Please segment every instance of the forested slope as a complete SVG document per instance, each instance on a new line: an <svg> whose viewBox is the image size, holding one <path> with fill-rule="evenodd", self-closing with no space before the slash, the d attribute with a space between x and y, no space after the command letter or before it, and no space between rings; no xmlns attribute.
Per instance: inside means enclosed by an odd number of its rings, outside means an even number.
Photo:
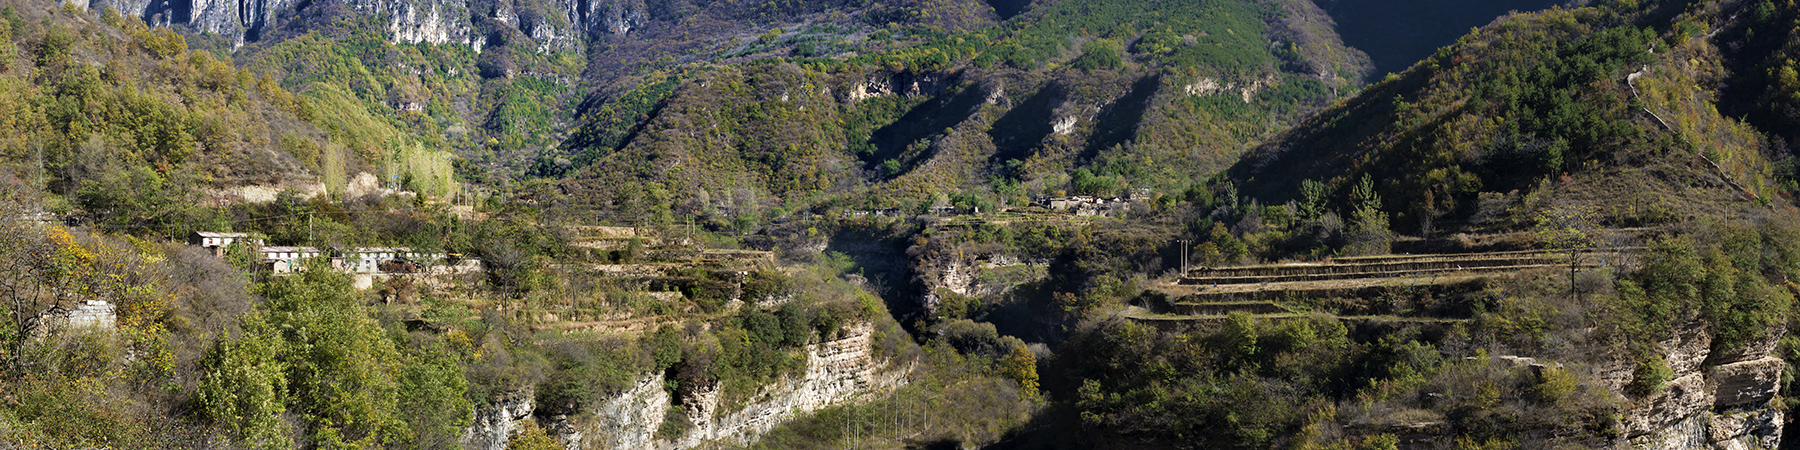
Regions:
<svg viewBox="0 0 1800 450"><path fill-rule="evenodd" d="M1772 417L1792 409L1777 393L1792 390L1780 375L1792 367L1792 273L1793 194L1785 189L1788 130L1769 109L1732 111L1731 95L1735 79L1780 73L1779 59L1749 50L1746 28L1765 27L1784 10L1773 2L1615 2L1508 15L1439 50L1436 55L1321 111L1246 153L1206 194L1187 197L1201 210L1189 231L1206 266L1182 276L1195 285L1154 286L1117 316L1087 318L1060 347L1045 385L1067 400L1061 423L1081 423L1089 431L1044 440L1091 438L1092 445L1125 447L1139 442L1254 448L1691 448L1699 446L1773 446L1783 438ZM1345 256L1444 252L1465 258L1516 248L1545 256L1565 251L1562 269L1518 268L1491 275L1459 266L1418 285L1404 273L1386 273L1376 289L1292 290L1272 285L1228 296L1229 273L1319 273L1380 260Z"/></svg>
<svg viewBox="0 0 1800 450"><path fill-rule="evenodd" d="M1429 233L1434 229L1503 229L1523 223L1504 221L1506 202L1532 198L1578 202L1598 211L1605 221L1623 226L1729 213L1788 194L1775 184L1788 173L1787 127L1756 127L1783 119L1777 114L1724 115L1730 104L1719 100L1735 78L1761 76L1761 67L1746 74L1727 67L1746 64L1722 52L1743 43L1715 30L1747 26L1758 6L1649 3L1643 6L1608 5L1508 16L1465 37L1410 70L1371 85L1363 95L1324 111L1252 151L1229 172L1247 193L1274 204L1302 197L1303 180L1324 183L1324 195L1337 204L1347 203L1354 184L1371 177L1398 232Z"/></svg>
<svg viewBox="0 0 1800 450"><path fill-rule="evenodd" d="M743 446L770 448L1665 448L1775 445L1792 407L1793 309L1800 269L1791 163L1794 5L1770 0L1605 2L1506 15L1405 71L1365 85L1368 60L1340 40L1312 1L793 1L403 2L348 0L280 4L252 30L122 13L11 2L0 13L1 141L0 244L0 310L0 442L57 447L600 448ZM383 261L381 273L343 275L319 259L292 275L245 245L206 251L166 242L194 230L239 231L277 246L315 246L338 258L370 245L444 253L443 261ZM112 328L64 327L53 320L94 300L117 307ZM1027 203L1072 194L1137 198L1054 211ZM398 14L408 5L461 11L447 16Z"/></svg>
<svg viewBox="0 0 1800 450"><path fill-rule="evenodd" d="M294 188L303 191L344 193L347 179L359 172L374 172L397 181L403 175L421 190L440 196L454 191L448 160L357 102L345 102L330 90L296 94L266 73L235 67L228 56L208 51L191 51L183 37L167 28L149 28L137 17L12 1L4 6L0 37L0 99L8 113L4 123L4 177L30 195L45 193L44 208L115 229L179 234L206 226L220 217L203 209L217 199L237 199L225 189L250 185Z"/></svg>
<svg viewBox="0 0 1800 450"><path fill-rule="evenodd" d="M969 33L942 34L921 45L842 58L779 59L667 72L591 112L566 145L564 162L539 166L574 178L569 187L591 199L612 199L619 186L647 184L676 194L674 205L708 211L723 200L733 216L757 212L743 198L776 204L803 199L838 198L834 203L874 208L929 205L935 197L962 193L992 204L1024 205L1028 196L1064 192L1117 195L1139 188L1178 190L1230 163L1241 150L1338 95L1353 91L1367 69L1365 57L1339 43L1326 18L1309 2L1204 2L1155 5L1094 0L1049 3L1009 20L1007 25ZM1076 186L1069 177L1076 167L1098 177Z"/></svg>

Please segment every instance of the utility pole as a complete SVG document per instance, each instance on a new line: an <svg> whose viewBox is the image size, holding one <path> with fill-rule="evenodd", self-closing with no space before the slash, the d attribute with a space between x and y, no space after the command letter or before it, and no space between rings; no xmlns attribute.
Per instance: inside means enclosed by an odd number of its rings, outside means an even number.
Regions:
<svg viewBox="0 0 1800 450"><path fill-rule="evenodd" d="M1189 269L1189 247L1190 239L1178 239L1177 241L1180 246L1179 253L1181 260L1181 264L1180 264L1182 276L1187 276Z"/></svg>

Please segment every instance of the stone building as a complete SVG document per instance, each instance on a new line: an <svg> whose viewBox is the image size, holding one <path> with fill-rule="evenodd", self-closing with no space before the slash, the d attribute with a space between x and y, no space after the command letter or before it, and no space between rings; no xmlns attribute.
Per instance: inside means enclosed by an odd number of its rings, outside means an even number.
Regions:
<svg viewBox="0 0 1800 450"><path fill-rule="evenodd" d="M288 273L298 270L306 259L325 256L319 249L312 247L278 246L263 246L258 250L265 268L275 273Z"/></svg>
<svg viewBox="0 0 1800 450"><path fill-rule="evenodd" d="M216 232L198 231L189 235L188 244L205 248L211 251L217 256L223 256L225 248L234 243L242 242L253 247L262 247L262 240L250 238L249 233L229 232Z"/></svg>

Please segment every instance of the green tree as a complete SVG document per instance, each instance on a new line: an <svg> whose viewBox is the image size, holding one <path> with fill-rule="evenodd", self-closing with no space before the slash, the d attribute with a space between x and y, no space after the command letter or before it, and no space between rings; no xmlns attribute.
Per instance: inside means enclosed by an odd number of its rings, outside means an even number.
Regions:
<svg viewBox="0 0 1800 450"><path fill-rule="evenodd" d="M1241 367L1253 366L1261 352L1258 327L1255 319L1246 313L1239 311L1230 313L1227 317L1224 326L1219 335L1224 348L1224 352L1232 363Z"/></svg>
<svg viewBox="0 0 1800 450"><path fill-rule="evenodd" d="M412 445L422 448L450 448L456 446L472 418L473 405L467 396L469 384L463 373L464 369L453 352L437 343L413 349L405 359L398 378L399 398L398 405L411 429L406 436Z"/></svg>
<svg viewBox="0 0 1800 450"><path fill-rule="evenodd" d="M1215 223L1209 233L1209 241L1202 245L1198 253L1206 260L1209 266L1228 264L1236 264L1242 261L1249 253L1248 247L1240 240L1235 237L1220 223ZM1212 249L1205 248L1207 244L1214 245Z"/></svg>
<svg viewBox="0 0 1800 450"><path fill-rule="evenodd" d="M440 395L458 395L467 388L453 362L440 355L408 370L408 361L380 325L366 313L348 276L313 260L296 276L274 278L256 288L267 300L259 310L246 314L239 337L223 336L201 365L205 374L196 400L213 420L233 429L246 444L271 448L283 446L280 422L275 417L285 411L297 412L311 439L326 447L365 448L406 441L408 426L401 413L403 383L408 389L408 406L437 408L442 414L433 413L425 415L447 420L425 425L432 434L441 436L444 428L460 428L469 408L454 398L425 398Z"/></svg>
<svg viewBox="0 0 1800 450"><path fill-rule="evenodd" d="M1301 186L1302 197L1297 209L1298 218L1302 220L1310 220L1317 219L1325 213L1325 189L1323 184L1309 179L1302 181Z"/></svg>
<svg viewBox="0 0 1800 450"><path fill-rule="evenodd" d="M1086 52L1081 56L1071 63L1071 67L1089 71L1100 69L1116 69L1123 66L1122 47L1118 41L1107 39L1098 39L1085 44Z"/></svg>
<svg viewBox="0 0 1800 450"><path fill-rule="evenodd" d="M202 368L202 377L195 395L195 401L203 415L218 424L247 446L268 449L292 448L288 431L280 416L287 411L287 366L280 358L284 344L275 333L270 332L271 325L263 312L253 312L240 317L240 325L245 332L237 339L219 339L198 363Z"/></svg>
<svg viewBox="0 0 1800 450"><path fill-rule="evenodd" d="M1118 179L1110 176L1095 175L1092 171L1084 168L1075 170L1071 175L1071 187L1074 193L1089 195L1105 195L1113 193L1118 187Z"/></svg>
<svg viewBox="0 0 1800 450"><path fill-rule="evenodd" d="M1386 254L1391 251L1392 233L1389 226L1389 216L1381 210L1382 202L1380 195L1376 192L1372 178L1368 175L1364 175L1360 182L1354 187L1351 198L1352 212L1347 253L1358 255Z"/></svg>

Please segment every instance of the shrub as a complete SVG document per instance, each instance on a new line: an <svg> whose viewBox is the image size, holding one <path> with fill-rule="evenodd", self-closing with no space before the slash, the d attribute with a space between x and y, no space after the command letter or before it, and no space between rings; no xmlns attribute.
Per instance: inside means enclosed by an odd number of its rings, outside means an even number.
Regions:
<svg viewBox="0 0 1800 450"><path fill-rule="evenodd" d="M759 270L748 273L742 287L742 299L748 303L753 303L771 299L788 293L792 283L786 275L775 271Z"/></svg>
<svg viewBox="0 0 1800 450"><path fill-rule="evenodd" d="M1664 359L1659 356L1652 356L1639 360L1633 374L1633 380L1628 387L1629 392L1640 397L1647 396L1660 392L1666 388L1666 383L1672 379L1673 373Z"/></svg>
<svg viewBox="0 0 1800 450"><path fill-rule="evenodd" d="M1123 66L1123 60L1121 54L1121 46L1118 41L1107 39L1100 39L1087 43L1085 53L1070 63L1072 67L1088 71L1099 69L1117 69Z"/></svg>
<svg viewBox="0 0 1800 450"><path fill-rule="evenodd" d="M551 436L535 422L527 422L520 430L507 441L506 450L564 450L564 445Z"/></svg>
<svg viewBox="0 0 1800 450"><path fill-rule="evenodd" d="M1536 379L1530 392L1533 400L1545 404L1555 404L1578 388L1576 376L1567 370L1559 367L1542 367L1536 371Z"/></svg>

